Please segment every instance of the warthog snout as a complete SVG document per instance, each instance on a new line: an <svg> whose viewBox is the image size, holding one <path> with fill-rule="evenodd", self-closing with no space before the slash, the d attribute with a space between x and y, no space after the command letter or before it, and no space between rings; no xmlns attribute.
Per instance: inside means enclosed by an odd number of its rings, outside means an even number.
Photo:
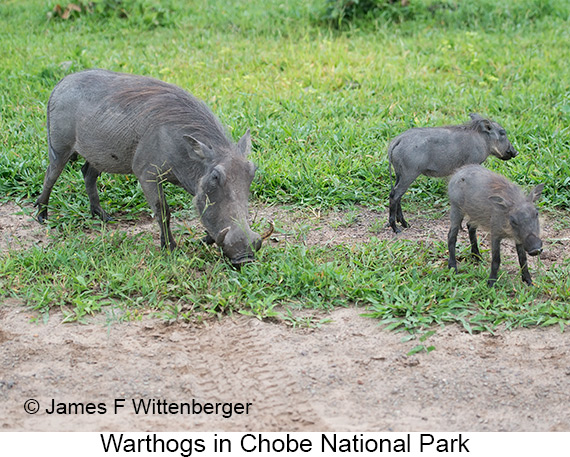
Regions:
<svg viewBox="0 0 570 457"><path fill-rule="evenodd" d="M228 227L220 231L216 239L216 244L221 247L223 252L230 260L233 266L238 268L244 264L253 262L255 259L255 252L261 249L263 241L270 237L274 229L274 225L270 221L270 226L268 230L261 235L249 230L245 231L238 227L234 228Z"/></svg>
<svg viewBox="0 0 570 457"><path fill-rule="evenodd" d="M535 235L531 234L525 239L524 247L528 254L532 256L536 256L540 254L543 250L542 245L542 241Z"/></svg>
<svg viewBox="0 0 570 457"><path fill-rule="evenodd" d="M511 145L509 145L509 147L506 152L504 157L503 160L508 160L517 156L518 155L518 151Z"/></svg>

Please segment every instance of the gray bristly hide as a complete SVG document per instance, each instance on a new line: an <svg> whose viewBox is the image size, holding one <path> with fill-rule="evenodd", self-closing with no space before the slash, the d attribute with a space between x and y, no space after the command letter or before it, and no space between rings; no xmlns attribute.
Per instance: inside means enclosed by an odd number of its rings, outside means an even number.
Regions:
<svg viewBox="0 0 570 457"><path fill-rule="evenodd" d="M442 177L451 175L455 170L466 164L482 164L490 154L504 160L508 160L516 156L517 152L510 143L502 126L477 114L470 114L471 122L463 125L421 128L413 128L396 137L390 144L388 150L389 165L394 168L396 179L390 193L389 204L389 224L395 233L402 231L396 225L397 221L405 228L409 226L403 215L401 205L401 199L403 195L418 176L422 174L431 177Z"/></svg>
<svg viewBox="0 0 570 457"><path fill-rule="evenodd" d="M163 191L163 182L170 182L180 186L193 195L202 222L208 234L222 249L224 254L236 265L252 260L262 241L260 235L251 230L248 221L248 197L255 170L255 165L246 158L252 147L249 129L237 144L233 143L217 118L204 103L177 86L147 77L95 69L68 75L55 86L48 103L47 120L49 163L45 176L43 190L36 202L38 209L37 219L42 223L47 217L47 206L52 189L68 160L77 153L86 160L82 170L92 213L105 221L111 219L101 207L96 185L97 178L103 172L136 175L160 227L162 247L175 248L176 244L170 229L170 213Z"/></svg>
<svg viewBox="0 0 570 457"><path fill-rule="evenodd" d="M448 267L457 270L455 251L457 235L465 215L468 220L467 224L473 257L479 261L480 255L477 243L476 231L479 227L491 233L492 257L491 272L487 283L491 287L495 285L500 264L500 244L502 239L509 238L515 241L523 281L529 285L533 284L528 270L526 253L532 256L538 255L542 250L538 212L534 204L540 196L545 184L539 184L526 196L518 186L504 177L478 165L468 165L459 169L451 178L448 187L450 206L450 229L448 235L449 258Z"/></svg>

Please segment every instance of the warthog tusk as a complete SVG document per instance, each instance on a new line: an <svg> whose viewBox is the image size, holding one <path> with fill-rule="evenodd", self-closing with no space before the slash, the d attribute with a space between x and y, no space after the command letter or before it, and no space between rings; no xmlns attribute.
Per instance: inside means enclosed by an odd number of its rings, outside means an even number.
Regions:
<svg viewBox="0 0 570 457"><path fill-rule="evenodd" d="M499 158L503 158L504 156L504 155L495 145L493 148Z"/></svg>
<svg viewBox="0 0 570 457"><path fill-rule="evenodd" d="M225 238L230 229L230 227L226 227L219 232L216 238L216 243L218 246L222 246Z"/></svg>
<svg viewBox="0 0 570 457"><path fill-rule="evenodd" d="M270 237L274 230L274 225L272 221L269 222L270 227L267 231L263 233L261 237L263 241L264 241Z"/></svg>

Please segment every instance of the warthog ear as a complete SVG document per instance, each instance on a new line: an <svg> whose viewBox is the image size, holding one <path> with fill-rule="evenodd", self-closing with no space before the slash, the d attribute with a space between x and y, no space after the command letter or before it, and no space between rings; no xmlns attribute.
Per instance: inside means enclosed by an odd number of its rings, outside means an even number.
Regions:
<svg viewBox="0 0 570 457"><path fill-rule="evenodd" d="M190 147L189 150L189 155L194 159L200 161L213 158L213 150L209 147L192 136L190 135L183 135L184 140L187 142Z"/></svg>
<svg viewBox="0 0 570 457"><path fill-rule="evenodd" d="M528 196L528 199L533 202L536 202L540 197L544 187L544 183L541 183L531 190Z"/></svg>
<svg viewBox="0 0 570 457"><path fill-rule="evenodd" d="M245 157L247 157L251 151L252 145L251 140L250 129L248 128L246 132L239 141L237 145L237 149L239 153L240 153Z"/></svg>
<svg viewBox="0 0 570 457"><path fill-rule="evenodd" d="M493 131L493 125L491 121L487 119L481 118L477 119L474 119L471 124L471 128L476 131L487 134L491 134Z"/></svg>
<svg viewBox="0 0 570 457"><path fill-rule="evenodd" d="M502 209L508 209L511 205L510 203L501 196L499 195L492 195L488 197L494 204L498 206Z"/></svg>
<svg viewBox="0 0 570 457"><path fill-rule="evenodd" d="M471 119L471 120L475 121L476 120L483 120L484 118L480 115L476 113L470 113L469 115Z"/></svg>

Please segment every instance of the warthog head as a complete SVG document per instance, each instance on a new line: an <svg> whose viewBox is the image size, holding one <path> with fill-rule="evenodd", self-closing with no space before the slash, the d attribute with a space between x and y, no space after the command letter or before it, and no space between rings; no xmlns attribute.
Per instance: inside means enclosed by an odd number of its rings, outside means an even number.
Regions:
<svg viewBox="0 0 570 457"><path fill-rule="evenodd" d="M232 144L233 149L230 153L222 154L217 154L213 149L190 136L184 136L197 156L201 157L206 165L205 172L199 182L194 199L196 207L208 234L207 241L214 242L222 249L224 255L228 257L235 267L253 261L255 252L261 248L262 241L270 236L273 230L273 226L262 236L252 231L248 222L248 201L251 184L255 174L256 166L246 158L251 150L251 139L249 129L236 145Z"/></svg>
<svg viewBox="0 0 570 457"><path fill-rule="evenodd" d="M508 221L512 235L518 244L522 245L527 253L532 256L536 256L542 252L542 242L540 238L539 215L534 203L538 200L544 187L544 184L540 184L532 189L523 202L515 206L501 196L494 195L490 197L493 202L503 208L508 212Z"/></svg>
<svg viewBox="0 0 570 457"><path fill-rule="evenodd" d="M503 160L509 160L517 156L518 153L512 145L507 137L505 129L499 124L489 119L484 118L478 114L472 113L470 116L474 124L479 131L487 135L489 153Z"/></svg>

